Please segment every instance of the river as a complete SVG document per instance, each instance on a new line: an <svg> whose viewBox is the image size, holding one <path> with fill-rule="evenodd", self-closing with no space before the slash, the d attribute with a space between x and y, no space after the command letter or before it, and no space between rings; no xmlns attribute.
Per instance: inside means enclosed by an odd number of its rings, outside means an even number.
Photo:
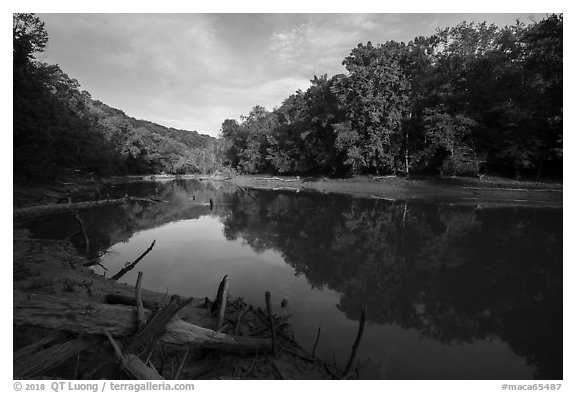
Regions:
<svg viewBox="0 0 576 393"><path fill-rule="evenodd" d="M562 379L562 208L505 207L460 205L457 201L438 202L364 199L316 192L251 190L249 195L231 184L180 180L161 182L134 182L112 186L104 191L112 197L130 196L162 199L161 203L139 202L81 212L90 240L89 256L100 256L101 266L93 269L98 274L111 276L156 241L154 249L120 281L134 285L138 271L143 271L145 289L197 297L214 297L221 278L227 274L230 278L230 293L264 309L264 292L271 291L275 312L291 315L294 337L305 348L312 349L320 326L321 332L316 354L325 360L343 366L347 360L356 335L361 307L367 306L367 325L357 354L361 377L367 379ZM63 216L29 223L35 237L68 238L83 252L83 238L73 217Z"/></svg>

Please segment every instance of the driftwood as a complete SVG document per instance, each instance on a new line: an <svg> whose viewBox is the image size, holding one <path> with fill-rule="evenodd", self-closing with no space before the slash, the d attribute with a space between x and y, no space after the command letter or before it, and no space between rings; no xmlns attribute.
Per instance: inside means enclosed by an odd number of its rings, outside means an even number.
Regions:
<svg viewBox="0 0 576 393"><path fill-rule="evenodd" d="M185 353L181 361L176 373L173 377L174 380L178 380L182 371L188 356L190 351L190 347L188 346L187 346Z"/></svg>
<svg viewBox="0 0 576 393"><path fill-rule="evenodd" d="M148 366L137 356L131 353L123 354L119 346L107 330L103 329L104 333L108 338L113 348L116 355L120 361L123 369L133 378L139 380L163 380L164 378L154 369Z"/></svg>
<svg viewBox="0 0 576 393"><path fill-rule="evenodd" d="M312 354L312 358L316 357L315 356L316 349L318 344L321 332L321 324L318 329L318 330L315 342L313 347Z"/></svg>
<svg viewBox="0 0 576 393"><path fill-rule="evenodd" d="M253 199L256 200L256 197L250 193L244 188L238 185L236 185L239 189L245 193Z"/></svg>
<svg viewBox="0 0 576 393"><path fill-rule="evenodd" d="M240 331L240 328L242 320L247 313L251 310L251 306L246 306L242 309L244 310L239 310L237 319L234 331L235 336L236 335L238 335Z"/></svg>
<svg viewBox="0 0 576 393"><path fill-rule="evenodd" d="M64 214L69 213L71 209L76 210L98 207L108 206L126 203L126 199L122 198L120 199L109 199L97 201L62 204L51 204L29 207L14 210L13 215L14 220L28 219L51 214Z"/></svg>
<svg viewBox="0 0 576 393"><path fill-rule="evenodd" d="M375 176L371 178L371 181L375 181L388 178L394 178L398 177L395 175L388 175L386 176Z"/></svg>
<svg viewBox="0 0 576 393"><path fill-rule="evenodd" d="M38 350L23 356L21 354L15 357L14 361L13 376L19 379L28 379L42 375L47 371L55 367L60 365L65 361L90 346L90 341L83 338L76 338L62 343L58 343L43 349Z"/></svg>
<svg viewBox="0 0 576 393"><path fill-rule="evenodd" d="M189 304L192 299L193 298L183 299L176 295L172 295L170 302L156 313L154 315L150 320L148 324L138 332L130 344L126 351L132 353L136 354L144 358L148 358L157 342L165 332L168 323L180 309Z"/></svg>
<svg viewBox="0 0 576 393"><path fill-rule="evenodd" d="M113 293L110 293L105 295L104 299L105 303L110 304L114 304L130 306L136 306L136 300L134 296L130 296ZM142 298L141 300L144 308L151 309L157 309L161 304L157 301Z"/></svg>
<svg viewBox="0 0 576 393"><path fill-rule="evenodd" d="M223 296L224 288L227 284L228 279L228 275L225 275L219 285L216 298L214 302L211 306L211 312L214 313L220 308L220 303L222 302Z"/></svg>
<svg viewBox="0 0 576 393"><path fill-rule="evenodd" d="M274 317L272 312L271 299L270 300L271 295L269 291L265 291L265 297L267 308L267 310L269 321L271 333L272 345L273 355L276 357L278 354L278 350L277 343L275 326L274 321Z"/></svg>
<svg viewBox="0 0 576 393"><path fill-rule="evenodd" d="M353 364L356 356L357 350L361 340L365 326L367 310L366 305L362 308L358 332L355 341L353 345L352 351L344 372L344 376L348 376L352 369Z"/></svg>
<svg viewBox="0 0 576 393"><path fill-rule="evenodd" d="M229 282L229 277L227 274L223 279L219 287L217 298L214 304L218 304L218 317L215 331L221 331L223 324L227 301Z"/></svg>
<svg viewBox="0 0 576 393"><path fill-rule="evenodd" d="M26 346L19 349L13 353L13 360L15 361L21 358L23 358L36 352L52 345L63 341L67 338L67 334L63 332L57 331L52 331L51 333L39 340L31 344Z"/></svg>
<svg viewBox="0 0 576 393"><path fill-rule="evenodd" d="M117 337L133 336L137 330L136 312L134 307L90 302L46 295L27 294L19 291L13 291L13 324L17 326L26 325L69 331L80 334L103 334L102 328L106 328L111 335ZM172 319L166 327L166 331L160 339L164 343L183 345L193 344L203 348L219 350L243 354L259 352L263 353L272 350L269 340L256 338L232 336L194 325L178 319Z"/></svg>
<svg viewBox="0 0 576 393"><path fill-rule="evenodd" d="M295 182L299 180L300 179L285 179L278 177L270 177L266 178L254 178L255 181L274 181L291 182Z"/></svg>
<svg viewBox="0 0 576 393"><path fill-rule="evenodd" d="M143 329L146 323L144 308L142 301L141 287L143 274L142 272L138 272L137 282L135 288L135 304L137 309L137 313L138 329L141 330Z"/></svg>
<svg viewBox="0 0 576 393"><path fill-rule="evenodd" d="M144 251L137 259L125 267L121 269L121 270L110 278L112 280L117 280L124 276L127 273L133 269L147 254L151 251L155 244L155 239L151 244L149 248Z"/></svg>
<svg viewBox="0 0 576 393"><path fill-rule="evenodd" d="M300 192L300 189L295 187L275 187L277 188L272 188L273 191L289 191Z"/></svg>

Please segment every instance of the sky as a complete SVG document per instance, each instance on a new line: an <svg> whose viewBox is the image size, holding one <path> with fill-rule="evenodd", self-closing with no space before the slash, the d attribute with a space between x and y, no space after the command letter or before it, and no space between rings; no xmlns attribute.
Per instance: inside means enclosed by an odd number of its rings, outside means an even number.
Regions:
<svg viewBox="0 0 576 393"><path fill-rule="evenodd" d="M543 18L543 14L388 14L382 13L360 14L90 14L39 14L49 35L48 47L37 58L51 64L57 64L96 99L121 110L130 116L155 122L163 125L217 136L223 121L228 118L237 119L258 104L271 110L299 89L305 90L314 75L345 73L342 61L358 43L370 41L374 44L393 40L407 42L417 36L433 34L437 28L453 26L463 21L488 22L501 26L513 24L517 18L526 23Z"/></svg>

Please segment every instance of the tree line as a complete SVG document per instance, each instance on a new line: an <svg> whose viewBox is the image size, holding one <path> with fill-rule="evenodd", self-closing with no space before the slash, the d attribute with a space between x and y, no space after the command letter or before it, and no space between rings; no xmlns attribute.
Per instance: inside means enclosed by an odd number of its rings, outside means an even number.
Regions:
<svg viewBox="0 0 576 393"><path fill-rule="evenodd" d="M101 176L130 174L210 172L221 166L218 160L219 146L214 138L191 131L178 130L128 116L123 112L91 98L88 92L80 89L80 84L61 70L58 65L51 65L38 61L34 56L44 50L48 41L48 35L40 18L33 14L13 14L13 95L14 177L16 181L30 179L35 181L53 178L66 169L80 170Z"/></svg>
<svg viewBox="0 0 576 393"><path fill-rule="evenodd" d="M463 23L443 29L428 37L418 37L408 43L389 41L383 44L361 43L342 61L347 73L330 76L314 76L308 89L291 95L278 107L270 111L258 105L239 120L227 119L222 123L220 139L224 164L245 173L320 174L343 176L357 173L390 174L434 173L444 175L477 175L481 173L495 173L512 176L561 176L562 169L563 16L553 14L538 22L501 27L484 23Z"/></svg>

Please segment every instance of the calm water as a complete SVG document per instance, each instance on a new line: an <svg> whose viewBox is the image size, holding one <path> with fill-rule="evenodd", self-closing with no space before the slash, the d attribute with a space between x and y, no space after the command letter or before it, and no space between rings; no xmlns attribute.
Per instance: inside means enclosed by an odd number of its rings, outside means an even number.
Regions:
<svg viewBox="0 0 576 393"><path fill-rule="evenodd" d="M111 195L157 196L169 203L135 203L83 212L91 242L90 256L108 251L100 260L108 271L98 268L97 273L110 276L141 254L156 239L156 246L137 267L120 280L134 285L138 271L143 271L145 288L193 297L213 297L224 274L231 276L231 295L244 297L247 301L264 308L264 291L271 291L275 310L291 315L296 340L311 351L319 325L323 327L317 353L325 359L345 365L355 338L361 306L368 306L368 322L358 354L362 364L361 377L369 379L562 379L562 209L504 208L365 199L309 192L253 191L255 200L232 185L184 181L121 184L107 190ZM73 218L64 216L28 225L36 236L64 238L79 229ZM72 239L83 252L82 235L76 234ZM198 204L207 202L214 199L214 210ZM288 308L280 309L281 299L288 299Z"/></svg>

